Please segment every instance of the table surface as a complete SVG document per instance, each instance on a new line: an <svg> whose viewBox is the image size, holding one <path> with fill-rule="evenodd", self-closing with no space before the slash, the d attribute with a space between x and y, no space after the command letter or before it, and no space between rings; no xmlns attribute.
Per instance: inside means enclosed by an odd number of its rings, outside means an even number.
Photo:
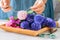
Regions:
<svg viewBox="0 0 60 40"><path fill-rule="evenodd" d="M13 33L7 32L1 29L0 30L0 40L60 40L60 28L58 28L57 32L53 33L57 36L56 37L55 39L46 38L48 37L43 38L39 37L34 37L25 35ZM8 21L6 20L0 20L0 25L6 23Z"/></svg>

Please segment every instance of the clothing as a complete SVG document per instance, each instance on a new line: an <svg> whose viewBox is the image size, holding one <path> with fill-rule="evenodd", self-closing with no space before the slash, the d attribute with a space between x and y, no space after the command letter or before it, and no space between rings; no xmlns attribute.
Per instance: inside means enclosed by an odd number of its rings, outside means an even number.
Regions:
<svg viewBox="0 0 60 40"><path fill-rule="evenodd" d="M11 5L13 9L9 12L5 13L0 9L0 19L6 19L10 17L11 16L17 16L17 12L15 11L26 10L33 5L36 0L11 0L11 4L9 5ZM50 17L50 18L54 18L54 16L53 5L52 0L47 0L45 11L43 12L43 16Z"/></svg>
<svg viewBox="0 0 60 40"><path fill-rule="evenodd" d="M53 0L47 0L47 1L44 12L43 11L43 16L48 17L54 19L54 13L53 4Z"/></svg>

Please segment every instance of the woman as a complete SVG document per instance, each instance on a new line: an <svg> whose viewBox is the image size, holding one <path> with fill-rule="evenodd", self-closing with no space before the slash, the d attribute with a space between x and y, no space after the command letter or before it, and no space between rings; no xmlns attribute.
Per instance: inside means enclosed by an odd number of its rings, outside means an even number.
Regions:
<svg viewBox="0 0 60 40"><path fill-rule="evenodd" d="M10 2L8 2L9 0L7 1L7 0L3 0L2 3L6 2L4 6L9 5L9 4L13 7L13 10L10 11L10 12L7 12L6 15L5 12L2 11L2 10L0 10L0 19L7 19L8 17L10 17L10 16L16 16L16 14L17 12L15 12L20 10L27 10L28 8L31 8L32 10L35 11L36 13L42 13L43 11L45 12L43 13L46 16L48 14L50 15L49 13L46 14L46 11L44 11L44 8L45 8L45 3L47 2L46 7L47 7L47 9L46 10L49 10L51 12L51 9L50 8L48 8L48 5L49 7L51 6L50 3L52 2L52 0L49 1L49 0L42 0L44 4L42 5L38 3L40 2L41 0L10 0ZM50 17L50 16L47 16L47 17ZM12 3L10 4L10 2ZM32 7L29 7L32 6ZM36 2L34 3L34 2ZM2 5L3 5L3 4ZM49 5L50 5L50 6ZM3 7L3 6L2 6ZM47 12L48 12L48 11Z"/></svg>

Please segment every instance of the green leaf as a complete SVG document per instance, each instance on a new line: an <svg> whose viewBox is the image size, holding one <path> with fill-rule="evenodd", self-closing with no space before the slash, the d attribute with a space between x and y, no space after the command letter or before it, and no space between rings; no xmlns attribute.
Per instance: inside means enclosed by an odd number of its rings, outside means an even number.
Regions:
<svg viewBox="0 0 60 40"><path fill-rule="evenodd" d="M56 38L56 36L52 34L51 33L49 38L54 39Z"/></svg>
<svg viewBox="0 0 60 40"><path fill-rule="evenodd" d="M41 34L38 36L44 38L44 34Z"/></svg>
<svg viewBox="0 0 60 40"><path fill-rule="evenodd" d="M26 12L29 14L34 13L32 12L34 11L30 10Z"/></svg>
<svg viewBox="0 0 60 40"><path fill-rule="evenodd" d="M18 17L14 17L15 21L17 18Z"/></svg>

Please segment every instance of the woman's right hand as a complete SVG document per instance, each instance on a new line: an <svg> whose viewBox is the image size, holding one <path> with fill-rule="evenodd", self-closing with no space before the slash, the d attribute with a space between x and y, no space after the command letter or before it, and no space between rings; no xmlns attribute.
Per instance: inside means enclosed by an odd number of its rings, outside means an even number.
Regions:
<svg viewBox="0 0 60 40"><path fill-rule="evenodd" d="M47 0L46 1L44 0L36 0L36 1L32 7L30 8L38 14L40 14L44 11L45 7L45 4Z"/></svg>

